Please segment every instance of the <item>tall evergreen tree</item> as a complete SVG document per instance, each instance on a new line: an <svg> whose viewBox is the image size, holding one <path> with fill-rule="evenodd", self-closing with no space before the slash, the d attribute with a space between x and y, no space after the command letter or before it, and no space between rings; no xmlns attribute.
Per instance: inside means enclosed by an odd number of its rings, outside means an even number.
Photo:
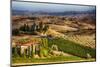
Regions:
<svg viewBox="0 0 100 67"><path fill-rule="evenodd" d="M36 24L34 22L31 27L31 32L37 31L36 30Z"/></svg>

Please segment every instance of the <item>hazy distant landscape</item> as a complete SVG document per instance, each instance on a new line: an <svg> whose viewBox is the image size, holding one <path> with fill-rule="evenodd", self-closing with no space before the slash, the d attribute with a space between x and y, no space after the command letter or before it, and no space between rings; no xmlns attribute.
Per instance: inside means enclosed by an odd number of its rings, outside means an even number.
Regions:
<svg viewBox="0 0 100 67"><path fill-rule="evenodd" d="M37 64L54 63L72 62L91 61L95 61L96 57L96 42L95 44L96 36L95 38L96 32L96 11L95 6L91 6L75 5L52 4L40 3L21 2L19 2L13 1L12 4L12 59L13 65L23 65L27 63Z"/></svg>

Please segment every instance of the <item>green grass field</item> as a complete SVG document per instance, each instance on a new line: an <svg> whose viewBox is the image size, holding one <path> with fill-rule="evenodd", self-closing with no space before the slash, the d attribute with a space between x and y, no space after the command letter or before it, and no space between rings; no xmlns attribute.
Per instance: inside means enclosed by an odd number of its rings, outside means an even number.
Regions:
<svg viewBox="0 0 100 67"><path fill-rule="evenodd" d="M67 57L63 56L59 56L55 57L45 58L29 58L17 57L12 59L13 61L13 63L33 63L31 62L35 63L46 62L52 62L63 61L67 61L71 60L69 61L74 60L81 60L82 58L74 56Z"/></svg>
<svg viewBox="0 0 100 67"><path fill-rule="evenodd" d="M63 62L61 61L65 62L63 61L69 62L67 61L71 62L69 61L74 62L80 62L81 60L86 61L95 61L95 58L94 60L90 59L86 59L75 56L67 56L69 57L61 56L57 56L57 57L43 58L38 58L40 59L36 58L26 58L20 57L12 58L12 62L13 61L12 63L33 63L33 64L38 63L39 64L44 63L44 64L48 62L52 62L50 63L55 62Z"/></svg>

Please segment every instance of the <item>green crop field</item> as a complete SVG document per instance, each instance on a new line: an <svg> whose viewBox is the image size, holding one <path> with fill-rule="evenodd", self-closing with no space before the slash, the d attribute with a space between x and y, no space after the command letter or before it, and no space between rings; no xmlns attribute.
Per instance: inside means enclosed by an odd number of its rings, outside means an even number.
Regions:
<svg viewBox="0 0 100 67"><path fill-rule="evenodd" d="M59 48L60 50L73 55L85 58L87 58L87 54L90 54L92 57L93 58L97 57L95 56L96 50L92 48L86 47L81 45L68 40L66 40L62 38L57 38L49 41L49 46L53 45L51 44L56 44Z"/></svg>

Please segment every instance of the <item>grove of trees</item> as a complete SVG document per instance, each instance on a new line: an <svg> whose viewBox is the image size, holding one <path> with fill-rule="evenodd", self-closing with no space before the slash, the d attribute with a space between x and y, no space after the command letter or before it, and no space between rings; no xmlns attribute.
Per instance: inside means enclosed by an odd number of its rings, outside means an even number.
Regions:
<svg viewBox="0 0 100 67"><path fill-rule="evenodd" d="M46 24L44 24L41 22L38 24L34 23L31 25L26 24L26 23L21 26L19 27L21 28L15 29L12 30L12 35L18 35L23 33L28 34L37 34L35 32L45 33L48 29L50 27Z"/></svg>

